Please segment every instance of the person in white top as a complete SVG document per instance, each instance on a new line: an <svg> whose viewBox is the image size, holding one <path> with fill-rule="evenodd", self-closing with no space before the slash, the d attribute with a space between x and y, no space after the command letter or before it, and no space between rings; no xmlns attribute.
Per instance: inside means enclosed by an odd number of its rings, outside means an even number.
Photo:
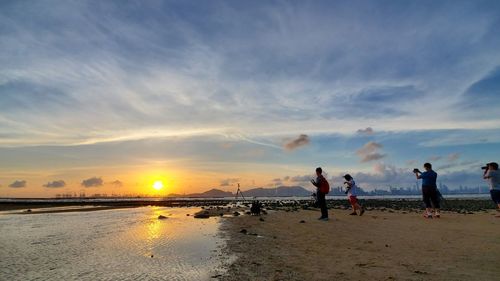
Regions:
<svg viewBox="0 0 500 281"><path fill-rule="evenodd" d="M500 211L500 172L498 169L498 164L494 162L490 162L492 163L488 163L486 167L484 167L485 171L483 177L484 179L488 181L490 188L490 194L492 199L498 207L497 211Z"/></svg>
<svg viewBox="0 0 500 281"><path fill-rule="evenodd" d="M357 211L359 210L359 216L361 216L364 214L365 210L359 203L357 199L357 195L358 189L354 180L349 174L347 174L343 177L346 181L343 183L347 186L347 190L346 193L349 201L352 207L353 211L350 215L358 215Z"/></svg>

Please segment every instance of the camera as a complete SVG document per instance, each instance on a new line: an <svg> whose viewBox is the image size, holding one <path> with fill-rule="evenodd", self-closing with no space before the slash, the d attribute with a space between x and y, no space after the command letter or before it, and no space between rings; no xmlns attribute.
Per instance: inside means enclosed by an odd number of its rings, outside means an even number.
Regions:
<svg viewBox="0 0 500 281"><path fill-rule="evenodd" d="M481 167L482 170L487 170L489 168L487 164L486 166Z"/></svg>
<svg viewBox="0 0 500 281"><path fill-rule="evenodd" d="M413 173L419 173L420 172L418 168L414 168L416 169L413 169Z"/></svg>
<svg viewBox="0 0 500 281"><path fill-rule="evenodd" d="M348 193L351 188L351 186L350 188L347 184L349 183L346 181L345 180L344 185L346 185L346 189L344 193L347 194L348 194Z"/></svg>

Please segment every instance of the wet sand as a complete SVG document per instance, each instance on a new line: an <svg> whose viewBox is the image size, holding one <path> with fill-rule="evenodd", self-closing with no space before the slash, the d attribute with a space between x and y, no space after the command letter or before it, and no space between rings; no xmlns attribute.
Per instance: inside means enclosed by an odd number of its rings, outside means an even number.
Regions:
<svg viewBox="0 0 500 281"><path fill-rule="evenodd" d="M326 222L318 221L319 210L300 210L298 211L273 211L264 217L250 216L226 218L222 224L223 234L230 238L226 250L239 256L237 261L231 265L228 272L221 280L497 280L500 275L500 220L499 213L491 210L473 214L460 214L447 212L439 219L424 219L421 214L389 210L385 211L375 210L367 212L363 217L349 216L349 210L330 210L330 221Z"/></svg>
<svg viewBox="0 0 500 281"><path fill-rule="evenodd" d="M0 214L0 280L194 280L213 280L212 276L216 276L222 274L230 261L220 254L225 242L218 234L221 218L213 218L202 220L195 220L191 215L200 209L193 208L141 207L143 208L105 210L90 212L75 212L49 213L32 215Z"/></svg>

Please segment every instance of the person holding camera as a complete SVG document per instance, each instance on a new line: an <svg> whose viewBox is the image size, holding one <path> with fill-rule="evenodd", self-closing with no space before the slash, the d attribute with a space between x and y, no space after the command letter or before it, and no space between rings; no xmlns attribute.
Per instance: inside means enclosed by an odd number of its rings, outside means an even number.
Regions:
<svg viewBox="0 0 500 281"><path fill-rule="evenodd" d="M317 219L324 221L328 221L329 220L328 216L328 212L326 202L326 195L329 191L329 186L328 182L324 177L322 174L322 169L323 168L320 167L316 168L316 174L317 176L316 181L312 180L311 179L311 183L315 186L316 186L316 195L317 203L319 207L321 210L321 217Z"/></svg>
<svg viewBox="0 0 500 281"><path fill-rule="evenodd" d="M486 171L484 171L483 178L488 181L490 188L490 192L491 198L497 206L498 207L497 211L500 211L500 173L498 170L498 164L494 162L490 162L492 163L488 163L485 167L481 167Z"/></svg>
<svg viewBox="0 0 500 281"><path fill-rule="evenodd" d="M347 187L346 193L349 201L352 207L353 211L350 215L358 215L357 211L359 210L359 216L363 215L365 211L363 207L358 203L357 196L357 190L358 188L353 178L348 174L347 173L344 177L345 181L344 183Z"/></svg>
<svg viewBox="0 0 500 281"><path fill-rule="evenodd" d="M432 218L432 206L434 209L434 215L436 218L440 218L440 201L439 194L436 183L437 177L437 173L432 170L432 165L429 163L425 163L423 166L426 172L422 172L418 169L414 169L413 171L415 174L417 179L422 179L422 194L424 203L426 208L426 212L424 215L425 218Z"/></svg>

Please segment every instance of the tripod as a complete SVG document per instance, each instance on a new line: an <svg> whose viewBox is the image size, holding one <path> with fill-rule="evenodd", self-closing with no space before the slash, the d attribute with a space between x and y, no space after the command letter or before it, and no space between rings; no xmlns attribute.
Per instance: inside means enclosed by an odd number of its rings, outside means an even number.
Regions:
<svg viewBox="0 0 500 281"><path fill-rule="evenodd" d="M238 182L238 186L235 198L236 201L238 198L238 194L242 197L244 201L246 201L245 197L243 195L242 191L240 189L240 185Z"/></svg>

